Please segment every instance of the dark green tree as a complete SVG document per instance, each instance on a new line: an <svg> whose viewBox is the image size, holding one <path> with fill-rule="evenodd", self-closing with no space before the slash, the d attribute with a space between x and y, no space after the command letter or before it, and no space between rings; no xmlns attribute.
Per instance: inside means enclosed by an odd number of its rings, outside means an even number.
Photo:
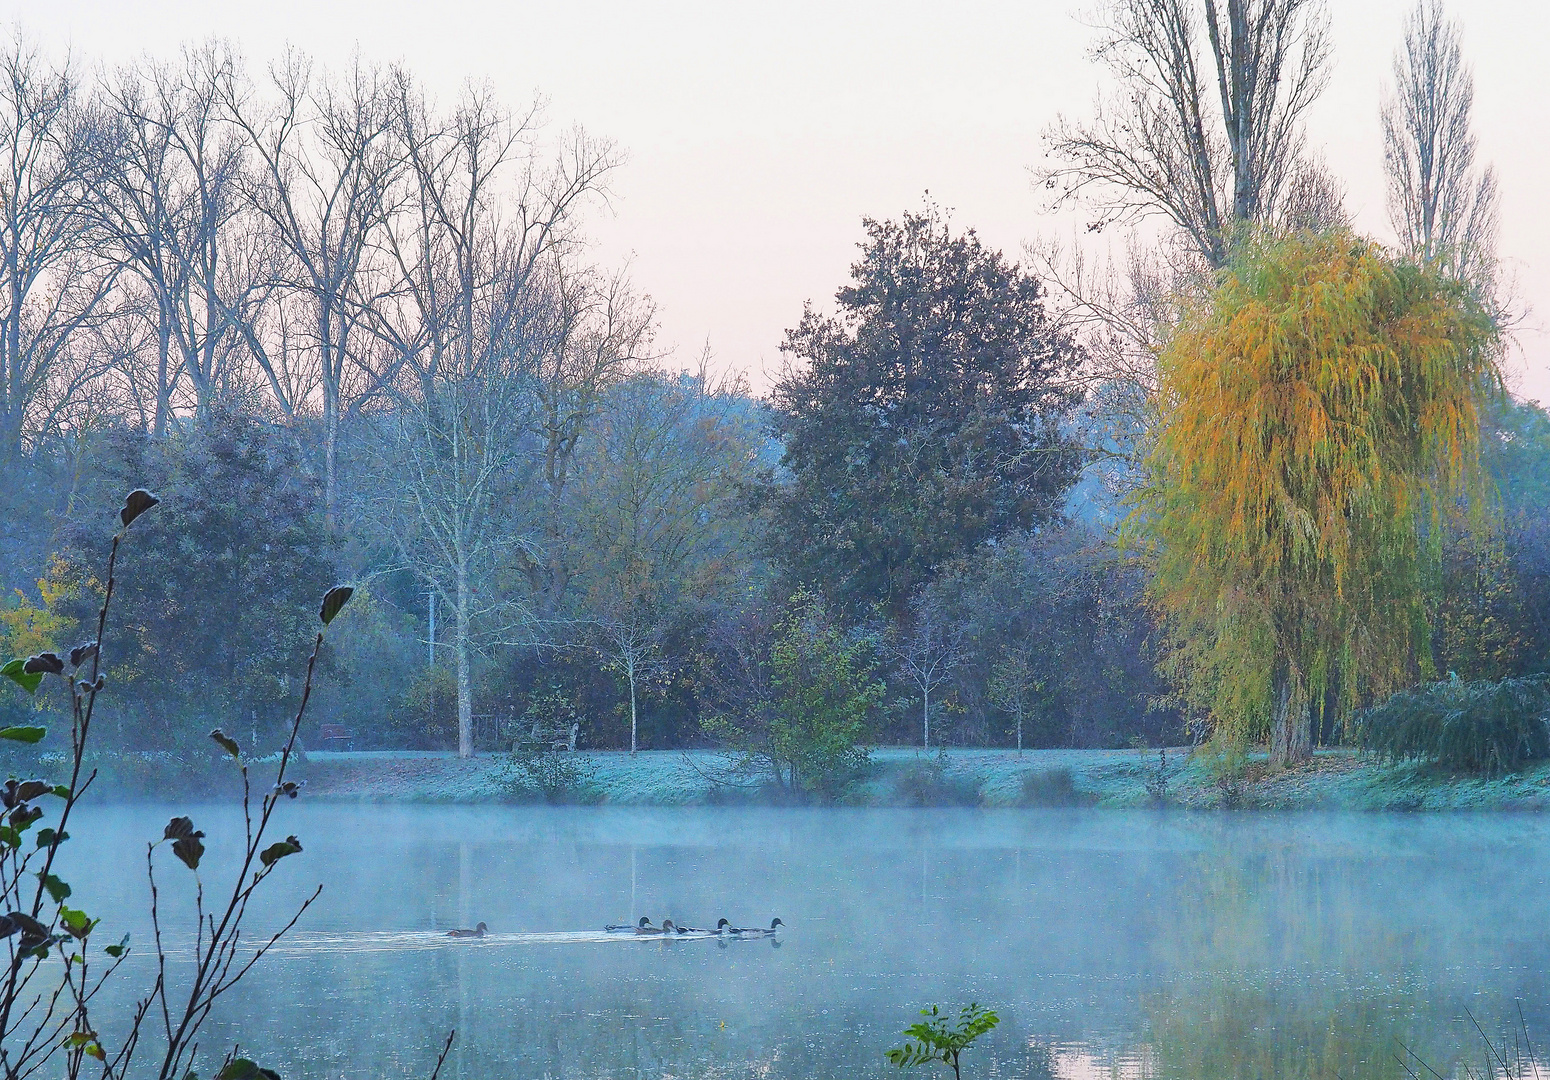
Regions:
<svg viewBox="0 0 1550 1080"><path fill-rule="evenodd" d="M107 492L141 485L152 488L163 502L141 531L138 574L118 583L124 614L105 644L119 660L109 673L123 702L118 738L143 749L164 749L183 745L219 722L261 753L278 746L301 688L293 673L306 666L315 600L332 581L334 547L324 525L321 491L304 469L291 434L252 416L214 414L200 429L159 441L132 433L107 438L97 465L99 482ZM96 515L80 519L75 534L76 565L86 567L102 523ZM79 615L89 617L101 584L90 577L81 591ZM107 498L92 498L81 505L101 505Z"/></svg>
<svg viewBox="0 0 1550 1080"><path fill-rule="evenodd" d="M973 231L957 236L936 207L895 221L864 221L868 237L848 285L837 292L838 314L825 316L809 307L782 347L789 366L772 391L773 431L784 442L783 477L764 488L770 520L772 555L794 579L820 589L838 612L855 615L880 604L895 616L943 564L1004 533L1054 518L1081 465L1080 449L1063 424L1079 396L1071 381L1080 351L1045 313L1040 282L981 243Z"/></svg>

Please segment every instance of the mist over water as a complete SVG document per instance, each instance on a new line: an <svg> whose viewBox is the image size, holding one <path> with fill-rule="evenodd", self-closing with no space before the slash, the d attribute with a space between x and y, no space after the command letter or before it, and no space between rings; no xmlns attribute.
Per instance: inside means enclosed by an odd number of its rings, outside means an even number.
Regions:
<svg viewBox="0 0 1550 1080"><path fill-rule="evenodd" d="M205 1046L235 1039L290 1078L426 1076L448 1028L459 1031L444 1077L885 1077L883 1054L923 1005L980 1002L1000 1012L1003 1026L966 1055L966 1076L1310 1076L1398 1076L1397 1039L1441 1069L1484 1050L1463 1009L1498 1036L1522 1004L1530 1034L1550 1044L1550 980L1546 974L1550 824L1531 816L1235 815L1100 811L658 810L306 805L282 807L278 833L296 832L306 851L283 864L263 905L249 916L250 936L268 935L319 882L325 890L288 939L218 1009ZM104 943L127 930L143 955L149 942L143 847L181 806L96 809L80 826L70 869L86 910L110 915L99 935ZM778 940L641 940L598 932L644 915L692 925L787 923ZM200 872L208 889L231 879L227 858L242 824L227 807L192 811L211 851ZM164 854L157 870L175 946L188 946L190 873ZM121 997L146 982L151 968L142 954L118 980ZM457 942L444 932L487 921L491 937ZM88 861L103 872L94 885L80 868Z"/></svg>

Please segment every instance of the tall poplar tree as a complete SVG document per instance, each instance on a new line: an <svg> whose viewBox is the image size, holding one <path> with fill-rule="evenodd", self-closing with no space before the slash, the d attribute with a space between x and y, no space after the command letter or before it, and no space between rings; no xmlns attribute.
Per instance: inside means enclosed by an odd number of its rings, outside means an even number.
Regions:
<svg viewBox="0 0 1550 1080"><path fill-rule="evenodd" d="M1167 622L1166 668L1186 698L1232 739L1270 738L1273 767L1293 764L1311 756L1311 721L1331 705L1345 717L1361 697L1394 689L1430 667L1425 595L1439 556L1442 518L1480 499L1484 487L1479 462L1480 409L1499 386L1497 335L1492 321L1465 286L1344 232L1290 237L1248 248L1228 268L1214 294L1186 314L1160 357L1160 414L1148 481L1129 522L1155 561L1151 599Z"/></svg>

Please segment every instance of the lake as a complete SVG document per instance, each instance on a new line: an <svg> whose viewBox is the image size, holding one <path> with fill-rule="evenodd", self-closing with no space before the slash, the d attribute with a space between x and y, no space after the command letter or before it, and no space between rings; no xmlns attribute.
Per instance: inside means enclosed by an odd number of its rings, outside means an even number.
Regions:
<svg viewBox="0 0 1550 1080"><path fill-rule="evenodd" d="M1531 815L1200 814L1106 811L648 809L309 805L304 799L280 808L277 838L295 832L306 850L283 863L265 903L249 916L250 935L276 928L289 908L321 882L325 891L286 943L225 1001L202 1043L236 1040L287 1078L426 1077L449 1028L459 1034L442 1076L662 1080L744 1077L771 1080L898 1075L881 1057L924 1005L978 1002L997 1009L1003 1024L964 1055L966 1077L1399 1077L1406 1046L1447 1076L1461 1059L1478 1070L1486 1050L1465 1009L1494 1037L1550 1039L1550 821ZM144 847L173 813L192 813L211 850L201 871L208 888L221 880L240 821L226 808L128 806L90 811L75 830L70 877L89 912L111 912L99 939L146 941ZM709 927L722 915L741 925L787 924L777 940L582 940L566 936L643 916ZM193 876L162 849L157 870L166 895L187 897ZM438 932L484 920L491 938L451 942ZM145 983L144 958L125 965L119 994ZM87 859L104 873L93 883L80 868Z"/></svg>

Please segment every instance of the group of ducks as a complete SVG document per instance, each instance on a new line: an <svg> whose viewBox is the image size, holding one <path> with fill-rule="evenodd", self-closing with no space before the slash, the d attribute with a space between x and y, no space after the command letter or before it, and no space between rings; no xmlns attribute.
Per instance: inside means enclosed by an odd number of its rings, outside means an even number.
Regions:
<svg viewBox="0 0 1550 1080"><path fill-rule="evenodd" d="M649 918L643 916L636 925L623 924L606 926L606 931L612 933L632 933L638 935L653 935L658 936L700 934L722 935L742 938L751 937L770 937L776 934L778 928L784 925L781 919L775 917L768 928L758 927L733 927L728 919L721 917L713 931L675 924L671 919L663 919L661 927L653 926Z"/></svg>
<svg viewBox="0 0 1550 1080"><path fill-rule="evenodd" d="M778 928L784 925L781 919L775 917L768 928L756 927L751 928L733 927L728 919L721 917L714 930L705 930L676 924L670 919L664 919L660 927L653 926L649 918L643 916L636 925L610 925L605 928L609 933L631 933L639 935L671 936L693 934L707 934L746 938L775 936ZM447 931L446 936L454 938L484 938L488 932L487 924L481 920L474 929L454 929Z"/></svg>

